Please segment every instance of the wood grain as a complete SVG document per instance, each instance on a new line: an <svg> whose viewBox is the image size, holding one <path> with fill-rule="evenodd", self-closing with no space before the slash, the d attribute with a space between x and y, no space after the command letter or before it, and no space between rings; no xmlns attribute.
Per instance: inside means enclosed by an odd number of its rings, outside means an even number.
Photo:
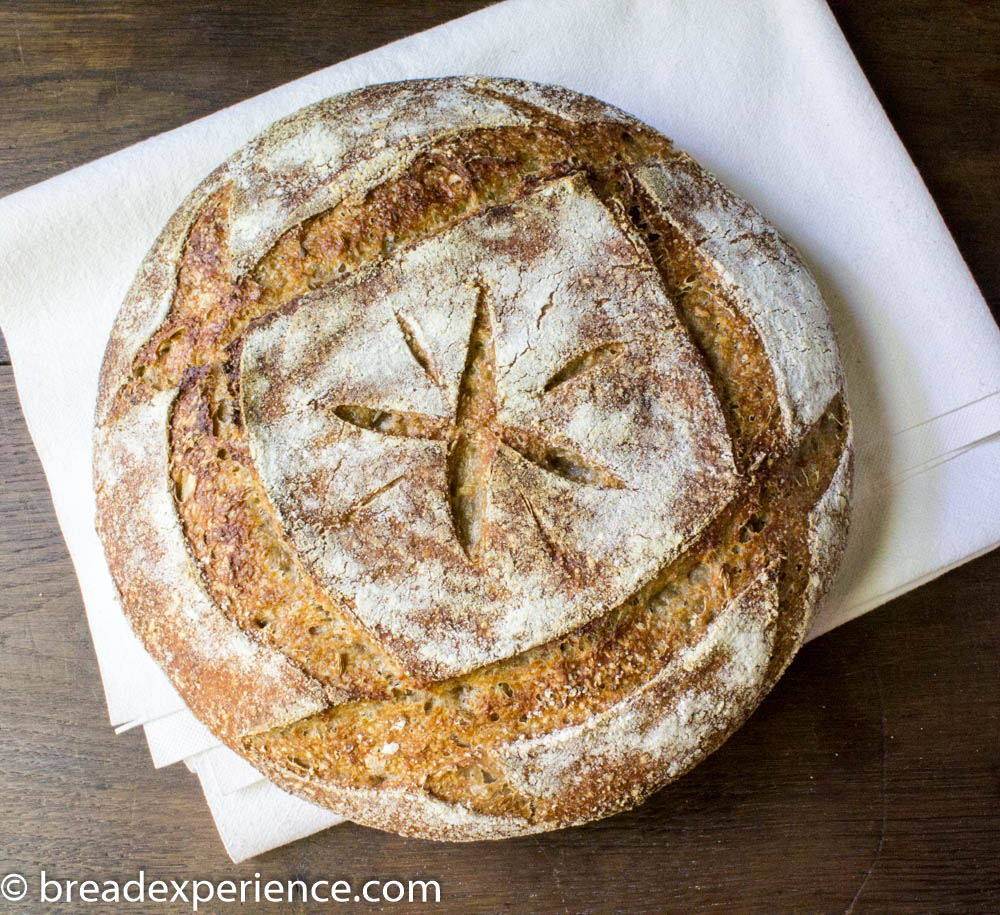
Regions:
<svg viewBox="0 0 1000 915"><path fill-rule="evenodd" d="M997 650L1000 552L984 557L807 646L750 722L713 757L637 811L590 826L523 840L455 847L398 838L346 825L235 867L225 856L195 780L181 765L154 772L141 733L112 736L73 571L56 523L43 476L18 407L5 348L0 350L0 875L17 870L35 883L40 868L64 878L127 878L143 867L149 878L264 878L439 879L444 912L881 911L962 912L1000 910L1000 663ZM7 0L0 12L0 194L12 191L365 49L486 5L476 0L404 2L55 2ZM1000 114L1000 3L951 0L885 0L878 4L837 0L833 10L994 309L1000 295L997 257L1000 160L994 135ZM46 911L38 904L6 909L0 911ZM185 906L158 906L156 911L189 911Z"/></svg>

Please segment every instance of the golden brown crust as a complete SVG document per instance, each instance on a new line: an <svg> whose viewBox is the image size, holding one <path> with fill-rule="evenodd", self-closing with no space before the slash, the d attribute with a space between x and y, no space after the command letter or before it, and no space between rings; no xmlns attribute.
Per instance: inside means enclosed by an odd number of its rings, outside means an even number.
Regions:
<svg viewBox="0 0 1000 915"><path fill-rule="evenodd" d="M115 327L102 374L94 459L101 537L132 624L201 719L277 783L365 823L407 834L450 839L498 838L585 821L633 805L709 753L744 719L792 658L843 549L850 484L850 430L835 344L815 283L772 227L649 128L596 101L560 89L501 80L460 78L379 86L331 99L280 122L217 170L178 212L147 259Z"/></svg>

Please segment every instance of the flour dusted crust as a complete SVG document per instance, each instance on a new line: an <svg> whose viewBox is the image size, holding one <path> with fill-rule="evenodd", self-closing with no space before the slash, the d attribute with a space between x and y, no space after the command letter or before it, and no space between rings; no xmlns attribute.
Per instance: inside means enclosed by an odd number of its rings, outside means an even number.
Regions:
<svg viewBox="0 0 1000 915"><path fill-rule="evenodd" d="M706 254L751 317L772 365L783 423L791 441L798 441L842 387L839 361L827 310L816 284L794 250L761 215L729 191L687 156L679 156L668 167L661 164L635 170L637 178L669 219L690 243Z"/></svg>
<svg viewBox="0 0 1000 915"><path fill-rule="evenodd" d="M172 395L160 393L118 422L99 427L95 441L95 476L98 481L98 531L106 543L107 554L134 627L154 657L170 667L173 679L194 713L209 718L227 738L279 725L316 712L326 706L322 689L283 656L247 636L223 616L202 589L197 570L191 563L166 478L168 410ZM121 542L115 520L129 516L128 541ZM229 707L217 707L219 695L243 696L242 701Z"/></svg>
<svg viewBox="0 0 1000 915"><path fill-rule="evenodd" d="M363 823L409 835L456 840L500 838L580 823L630 807L698 762L745 719L790 661L843 552L850 493L850 427L836 346L820 294L798 257L763 218L648 127L611 107L563 89L500 79L452 78L371 87L323 101L279 122L219 167L181 206L143 263L112 332L100 381L94 462L100 532L126 614L200 720L278 784Z"/></svg>
<svg viewBox="0 0 1000 915"><path fill-rule="evenodd" d="M725 421L698 356L657 280L654 264L578 177L555 180L518 206L474 216L344 282L305 296L298 308L248 332L242 350L243 404L255 465L296 550L328 590L350 593L355 614L411 672L438 679L468 672L574 630L628 597L693 539L735 492L737 484ZM493 465L482 562L471 562L453 532L447 497L448 443L442 438L387 436L328 414L335 403L424 415L446 424L456 414L466 350L480 300L490 313L500 405L496 419L511 438L560 444L614 476L614 486L580 485L501 445ZM562 365L609 342L620 347L613 362L643 365L642 376L626 380L608 371L545 391ZM434 366L422 367L409 351L403 326L420 335ZM387 492L358 510L357 524L340 522L368 493L385 487ZM544 233L548 251L526 250L522 240ZM568 575L565 556L579 557L580 568ZM659 393L654 403L643 395L651 386Z"/></svg>

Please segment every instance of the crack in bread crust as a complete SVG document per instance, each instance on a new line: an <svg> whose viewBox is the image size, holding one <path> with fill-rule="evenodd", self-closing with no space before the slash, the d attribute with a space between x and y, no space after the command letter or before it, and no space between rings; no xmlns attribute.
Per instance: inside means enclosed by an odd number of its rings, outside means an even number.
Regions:
<svg viewBox="0 0 1000 915"><path fill-rule="evenodd" d="M450 81L512 109L517 124L454 129L417 151L400 171L287 228L248 272L239 276L227 247L234 186L217 177L186 230L171 307L161 325L135 352L128 375L101 382L111 424L163 391L178 390L170 417L169 481L191 555L215 604L253 640L273 647L324 687L328 709L242 738L224 730L222 738L280 784L374 826L437 838L491 838L569 825L633 805L711 751L740 723L792 659L812 609L833 574L847 520L841 507L824 523L813 511L835 479L839 494L850 489L850 430L846 404L839 393L793 441L778 412L774 366L729 276L668 218L635 175L641 168L678 160L668 141L629 117L563 90L504 81ZM658 277L702 359L725 416L741 481L739 491L691 545L626 600L575 631L479 669L435 682L408 672L359 621L349 599L335 601L308 572L282 530L250 455L237 371L243 335L265 317L295 307L299 296L357 274L396 252L482 213L520 201L546 183L578 173L656 266ZM519 775L511 750L533 740L546 746L616 708L692 653L766 573L770 597L755 597L738 615L747 633L767 632L766 655L749 691L729 693L719 710L680 715L692 744L682 763L664 769L655 753L579 750L601 769L575 770L541 793ZM488 402L467 392L452 432L428 418L343 403L316 403L356 427L450 442L452 509L462 546L476 560L486 513L481 479L497 447L509 447L544 462L535 442L492 432ZM709 695L728 676L745 643L732 636L655 700L664 721L692 695ZM435 385L442 372L417 313L395 316L411 356ZM573 359L548 378L546 392L621 356L621 344L612 340ZM525 493L520 493L541 543L573 575L587 559L565 552ZM391 496L398 479L371 490L347 514ZM467 374L476 378L493 363L474 360L471 346ZM104 520L105 540L117 538L114 522ZM110 345L107 366L122 362ZM392 98L391 86L368 97ZM817 533L837 545L825 551Z"/></svg>

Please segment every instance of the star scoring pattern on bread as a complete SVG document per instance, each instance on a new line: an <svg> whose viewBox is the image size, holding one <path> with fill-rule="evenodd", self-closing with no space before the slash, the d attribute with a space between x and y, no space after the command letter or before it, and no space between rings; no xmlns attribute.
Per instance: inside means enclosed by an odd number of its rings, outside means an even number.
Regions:
<svg viewBox="0 0 1000 915"><path fill-rule="evenodd" d="M499 421L493 320L485 286L481 282L453 419L429 415L343 403L328 407L339 419L366 430L399 437L421 438L448 442L448 494L455 534L469 560L479 563L485 538L490 481L498 447L506 446L526 460L573 483L615 489L626 489L626 483L600 462L577 451L569 443L554 436L544 436ZM544 385L544 394L586 372L614 361L625 350L623 343L609 342L570 360ZM418 343L409 320L396 315L410 354L436 385L441 383L432 357Z"/></svg>

